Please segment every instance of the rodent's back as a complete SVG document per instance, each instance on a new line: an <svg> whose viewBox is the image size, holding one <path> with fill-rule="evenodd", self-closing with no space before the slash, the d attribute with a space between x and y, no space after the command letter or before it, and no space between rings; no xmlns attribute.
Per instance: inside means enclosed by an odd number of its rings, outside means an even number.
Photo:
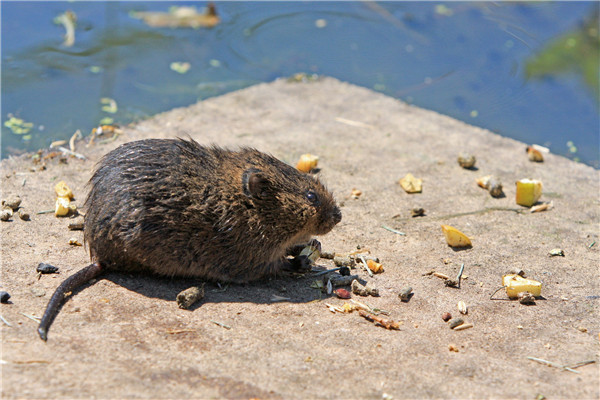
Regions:
<svg viewBox="0 0 600 400"><path fill-rule="evenodd" d="M277 271L289 247L308 241L311 235L328 233L342 217L332 196L318 180L300 172L271 156L253 149L231 151L216 147L204 147L192 140L150 139L125 144L106 155L101 161L90 182L91 187L86 203L85 239L89 246L92 258L108 268L129 271L145 271L170 276L194 276L212 280L246 282Z"/></svg>

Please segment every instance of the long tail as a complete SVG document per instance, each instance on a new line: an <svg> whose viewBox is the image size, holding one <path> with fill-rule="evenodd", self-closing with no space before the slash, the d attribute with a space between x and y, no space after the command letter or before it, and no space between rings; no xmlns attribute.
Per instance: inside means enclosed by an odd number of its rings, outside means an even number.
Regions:
<svg viewBox="0 0 600 400"><path fill-rule="evenodd" d="M84 284L100 275L104 269L99 263L93 263L65 279L54 292L47 306L38 328L38 334L42 340L47 341L47 333L59 310L66 296L67 296L74 290Z"/></svg>

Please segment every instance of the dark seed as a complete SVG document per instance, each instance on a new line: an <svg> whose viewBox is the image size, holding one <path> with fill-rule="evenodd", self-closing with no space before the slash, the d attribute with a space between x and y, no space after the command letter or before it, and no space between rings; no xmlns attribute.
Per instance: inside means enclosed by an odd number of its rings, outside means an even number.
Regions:
<svg viewBox="0 0 600 400"><path fill-rule="evenodd" d="M10 298L11 297L9 293L5 291L0 291L0 302L3 303L7 303Z"/></svg>
<svg viewBox="0 0 600 400"><path fill-rule="evenodd" d="M43 274L57 273L59 268L49 264L45 263L40 263L37 268L37 272L39 272Z"/></svg>

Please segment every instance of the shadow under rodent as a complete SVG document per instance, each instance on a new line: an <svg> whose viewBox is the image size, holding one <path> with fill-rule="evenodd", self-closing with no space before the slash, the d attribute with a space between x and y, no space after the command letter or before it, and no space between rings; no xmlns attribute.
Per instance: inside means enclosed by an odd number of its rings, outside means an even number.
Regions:
<svg viewBox="0 0 600 400"><path fill-rule="evenodd" d="M314 177L303 173L267 154L248 148L232 151L216 147L205 147L192 140L172 139L149 139L124 144L103 157L90 181L90 190L86 203L85 237L93 263L66 279L57 289L50 300L38 329L41 339L46 340L48 330L67 294L107 271L152 274L168 277L191 278L222 282L244 283L275 275L280 270L293 268L286 257L292 247L309 241L312 236L328 233L341 219L341 213L329 191Z"/></svg>

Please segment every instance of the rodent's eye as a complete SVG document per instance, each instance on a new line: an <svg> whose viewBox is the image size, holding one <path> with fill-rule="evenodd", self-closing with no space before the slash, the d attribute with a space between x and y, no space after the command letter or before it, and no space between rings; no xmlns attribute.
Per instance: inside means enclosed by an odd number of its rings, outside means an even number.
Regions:
<svg viewBox="0 0 600 400"><path fill-rule="evenodd" d="M312 190L308 190L306 194L306 197L309 202L314 205L318 205L319 201L317 194L313 191Z"/></svg>

